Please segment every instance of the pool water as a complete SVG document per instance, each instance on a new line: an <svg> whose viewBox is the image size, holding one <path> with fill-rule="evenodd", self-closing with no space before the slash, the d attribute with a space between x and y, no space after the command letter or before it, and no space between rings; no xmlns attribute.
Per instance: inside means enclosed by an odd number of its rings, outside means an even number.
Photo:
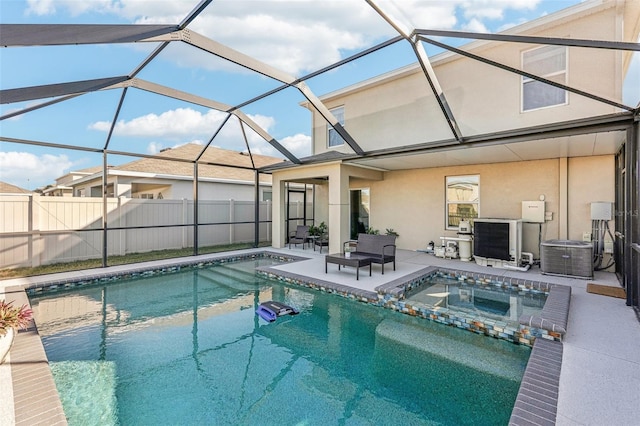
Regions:
<svg viewBox="0 0 640 426"><path fill-rule="evenodd" d="M427 425L507 425L530 352L528 348L306 288L292 287L256 275L253 268L273 264L274 260L260 259L137 279L36 296L31 299L37 324L70 425L240 425L269 424L335 425L396 424ZM300 315L281 317L269 324L254 313L260 302L274 299L299 309Z"/></svg>

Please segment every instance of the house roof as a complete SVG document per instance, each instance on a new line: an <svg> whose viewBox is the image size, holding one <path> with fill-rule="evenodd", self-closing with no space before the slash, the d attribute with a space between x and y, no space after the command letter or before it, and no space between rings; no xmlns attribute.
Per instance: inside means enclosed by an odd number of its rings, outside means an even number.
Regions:
<svg viewBox="0 0 640 426"><path fill-rule="evenodd" d="M0 194L30 194L33 192L11 184L4 182L0 181Z"/></svg>
<svg viewBox="0 0 640 426"><path fill-rule="evenodd" d="M214 147L209 147L200 158L198 168L198 174L200 178L220 179L253 182L255 178L255 173L253 169L282 163L283 159L255 154L251 156L245 153ZM203 148L202 145L192 143L164 150L154 158L145 158L110 168L110 173L130 172L169 176L184 176L191 177L194 173L193 159L197 158ZM271 182L271 176L260 174L260 182ZM161 158L177 159L186 161L166 161Z"/></svg>

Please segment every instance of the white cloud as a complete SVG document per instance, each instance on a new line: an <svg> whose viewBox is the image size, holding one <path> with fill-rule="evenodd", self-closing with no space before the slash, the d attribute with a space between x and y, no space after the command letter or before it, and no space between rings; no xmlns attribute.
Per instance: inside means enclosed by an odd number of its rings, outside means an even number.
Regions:
<svg viewBox="0 0 640 426"><path fill-rule="evenodd" d="M9 152L0 152L0 180L13 184L26 189L34 189L41 186L54 183L55 179L63 175L73 166L73 162L65 155L53 155L47 154L39 155L35 155L31 153L11 151Z"/></svg>
<svg viewBox="0 0 640 426"><path fill-rule="evenodd" d="M51 15L61 11L66 11L74 17L89 12L97 11L104 14L116 12L118 8L116 3L111 0L93 0L89 1L67 0L27 0L28 7L26 13L40 16L45 15Z"/></svg>
<svg viewBox="0 0 640 426"><path fill-rule="evenodd" d="M384 12L402 23L409 31L414 28L420 28L453 29L457 22L455 11L460 1L436 1L404 0L400 1L396 0L385 0L376 2Z"/></svg>
<svg viewBox="0 0 640 426"><path fill-rule="evenodd" d="M533 10L537 7L540 0L469 0L462 2L465 18L473 18L499 20L503 19L505 10L509 9L518 10Z"/></svg>
<svg viewBox="0 0 640 426"><path fill-rule="evenodd" d="M295 135L283 138L280 142L283 146L289 150L292 154L300 158L308 156L312 154L311 138L309 135L301 134L300 133Z"/></svg>
<svg viewBox="0 0 640 426"><path fill-rule="evenodd" d="M204 114L198 111L188 108L179 108L158 114L149 114L134 118L128 121L122 120L117 123L114 130L114 135L141 138L153 138L154 140L147 143L147 153L155 154L168 147L175 147L188 143L204 144L213 135L227 115L218 111L212 110ZM219 147L241 151L246 150L246 144L237 119L232 117L216 136L213 143ZM297 134L278 141L296 156L306 156L311 154L310 136L302 134ZM245 124L245 134L252 152L268 155L281 156L272 146L249 127ZM276 123L273 117L258 114L247 116L268 134L274 128ZM88 128L99 131L106 132L110 129L110 123L105 121L91 124Z"/></svg>
<svg viewBox="0 0 640 426"><path fill-rule="evenodd" d="M295 76L335 63L343 57L345 51L361 50L398 34L370 5L363 1L332 1L322 2L307 0L289 1L215 0L188 27L194 31ZM467 30L486 28L485 20L503 20L506 10L523 11L535 9L542 0L375 0L378 7L409 30L416 28L454 29L459 23L455 12L460 12L465 18ZM87 13L114 15L119 19L141 24L176 24L182 21L196 5L196 1L134 0L28 0L29 12L35 14L70 13L75 16ZM212 60L210 55L204 55L193 49L171 49L171 59L178 64L199 66L208 69L227 69L232 66L228 61Z"/></svg>
<svg viewBox="0 0 640 426"><path fill-rule="evenodd" d="M225 113L211 109L205 114L190 108L179 108L158 114L150 113L128 121L122 120L118 121L114 129L114 134L122 136L141 137L162 137L175 140L183 140L187 137L193 137L199 135L212 135L214 131L226 117ZM101 121L89 125L89 129L107 132L112 124L106 121Z"/></svg>
<svg viewBox="0 0 640 426"><path fill-rule="evenodd" d="M189 25L190 29L293 75L298 75L324 67L341 59L344 51L362 50L378 42L396 35L396 31L364 1L267 1L217 0L211 4ZM103 15L114 15L121 19L142 24L176 24L182 21L197 3L187 1L95 0L89 1L67 0L29 0L29 13L36 14L70 13L75 16L85 13L95 13ZM398 18L407 21L408 27L427 28L452 28L456 23L455 8L462 0L429 2L404 0L397 2ZM229 67L228 63L206 59L208 55L197 55L193 49L171 50L171 57L177 64L198 61L198 65L207 68ZM379 2L382 8L389 8L392 2L385 0Z"/></svg>
<svg viewBox="0 0 640 426"><path fill-rule="evenodd" d="M26 11L27 14L44 15L48 15L52 14L56 12L55 1L53 0L27 0L28 7Z"/></svg>
<svg viewBox="0 0 640 426"><path fill-rule="evenodd" d="M278 141L283 147L287 149L290 153L299 158L305 157L311 155L311 136L299 133L295 135L286 137ZM251 140L250 144L252 153L257 154L280 157L284 156L267 142L260 138Z"/></svg>
<svg viewBox="0 0 640 426"><path fill-rule="evenodd" d="M467 31L479 33L489 33L489 31L483 23L479 20L475 18L474 18L462 26L465 31Z"/></svg>

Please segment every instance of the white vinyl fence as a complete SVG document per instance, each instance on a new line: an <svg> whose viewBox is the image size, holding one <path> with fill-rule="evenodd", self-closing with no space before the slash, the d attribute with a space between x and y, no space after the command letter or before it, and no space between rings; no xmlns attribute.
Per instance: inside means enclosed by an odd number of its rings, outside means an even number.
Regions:
<svg viewBox="0 0 640 426"><path fill-rule="evenodd" d="M51 197L36 195L1 195L0 200L0 268L24 266L34 266L102 257L103 243L103 204L101 198ZM193 225L194 200L156 200L117 198L107 198L107 238L108 256L168 249L191 248L194 243L194 227L181 225ZM199 225L198 247L254 242L255 223L254 225L255 205L253 201L215 200L199 200L198 223L224 223L220 225ZM259 224L259 242L271 242L271 222ZM271 221L271 203L267 201L259 204L259 216L262 221ZM146 229L111 229L116 228L160 226Z"/></svg>

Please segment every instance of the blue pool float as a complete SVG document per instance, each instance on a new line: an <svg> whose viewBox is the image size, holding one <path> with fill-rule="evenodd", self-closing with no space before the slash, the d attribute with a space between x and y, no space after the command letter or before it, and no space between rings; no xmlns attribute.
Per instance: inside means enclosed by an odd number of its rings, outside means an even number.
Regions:
<svg viewBox="0 0 640 426"><path fill-rule="evenodd" d="M278 316L289 315L295 315L299 313L297 309L279 302L273 301L268 301L260 304L255 313L268 322L272 322L276 320Z"/></svg>

